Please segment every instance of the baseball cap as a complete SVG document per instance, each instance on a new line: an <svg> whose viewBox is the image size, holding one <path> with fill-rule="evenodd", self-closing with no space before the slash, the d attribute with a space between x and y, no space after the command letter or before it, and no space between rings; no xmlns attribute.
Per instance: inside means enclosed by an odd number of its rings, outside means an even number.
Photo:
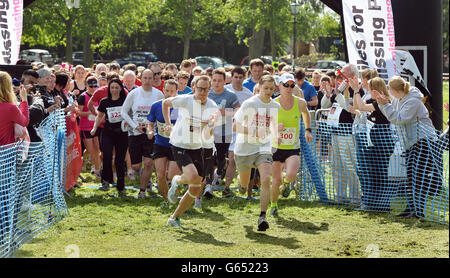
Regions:
<svg viewBox="0 0 450 278"><path fill-rule="evenodd" d="M295 84L295 79L293 75L289 73L284 73L280 76L279 81L279 83L284 84L288 82L289 81L293 81Z"/></svg>

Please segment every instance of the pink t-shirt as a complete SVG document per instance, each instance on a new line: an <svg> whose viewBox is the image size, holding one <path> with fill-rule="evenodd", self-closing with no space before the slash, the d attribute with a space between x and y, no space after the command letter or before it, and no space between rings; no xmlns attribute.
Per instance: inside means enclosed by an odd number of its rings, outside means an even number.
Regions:
<svg viewBox="0 0 450 278"><path fill-rule="evenodd" d="M16 123L24 127L28 126L29 120L29 110L28 103L25 101L20 103L20 110L15 103L0 103L0 111L2 111L2 115L0 118L0 145L5 145L10 144L15 142L14 133L14 124Z"/></svg>

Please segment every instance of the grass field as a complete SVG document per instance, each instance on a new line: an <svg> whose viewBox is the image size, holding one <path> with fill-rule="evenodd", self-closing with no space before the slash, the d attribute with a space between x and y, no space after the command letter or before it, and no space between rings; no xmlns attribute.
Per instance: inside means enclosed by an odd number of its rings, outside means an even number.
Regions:
<svg viewBox="0 0 450 278"><path fill-rule="evenodd" d="M70 215L19 249L14 257L27 258L52 258L57 257L106 258L219 258L223 257L236 258L361 258L377 256L384 258L432 258L436 257L449 258L449 231L448 226L423 220L394 218L386 213L372 213L356 211L314 202L296 201L293 192L290 197L279 201L279 218L267 217L271 228L265 232L257 232L256 223L259 212L259 200L247 201L241 198L231 199L216 198L209 201L203 200L203 209L190 208L182 218L183 229L165 226L167 219L176 207L161 208L162 199L155 194L145 199L135 199L139 189L128 181L128 197L118 198L115 188L107 192L98 191L99 181L89 174L82 174L88 180L81 187L71 191L72 198L66 198ZM444 103L449 103L449 82L444 82ZM444 124L448 118L448 112L444 111Z"/></svg>
<svg viewBox="0 0 450 278"><path fill-rule="evenodd" d="M21 248L14 257L47 258L77 256L91 258L106 257L110 258L123 257L140 258L144 257L159 258L176 258L180 257L199 258L241 257L248 258L362 258L375 255L384 258L427 257L449 257L449 234L448 226L415 219L397 219L385 213L371 213L355 211L314 202L296 201L293 192L288 199L280 199L280 217L276 219L269 215L268 220L271 226L266 232L257 232L256 223L259 212L259 201L255 200L215 198L209 201L203 200L203 209L190 208L182 218L183 229L165 226L167 219L175 207L161 208L162 199L154 195L145 199L136 199L137 188L129 187L127 198L118 198L115 188L105 193L95 188L100 184L89 174L82 174L87 176L89 181L71 192L73 198L66 198L70 215Z"/></svg>

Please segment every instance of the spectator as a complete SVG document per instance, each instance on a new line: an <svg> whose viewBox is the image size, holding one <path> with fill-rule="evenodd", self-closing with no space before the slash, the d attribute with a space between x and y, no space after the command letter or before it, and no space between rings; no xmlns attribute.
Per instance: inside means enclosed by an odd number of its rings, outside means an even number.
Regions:
<svg viewBox="0 0 450 278"><path fill-rule="evenodd" d="M38 83L39 76L36 71L30 69L23 72L21 82L25 87L27 91L28 95L29 115L29 123L27 127L28 132L31 142L37 142L41 141L36 129L44 118L44 105L43 101L39 95L33 96L33 93L35 89L34 85ZM17 95L17 99L20 100L20 95ZM21 92L19 89L17 93Z"/></svg>
<svg viewBox="0 0 450 278"><path fill-rule="evenodd" d="M46 118L53 111L62 107L62 101L61 97L53 92L53 88L55 87L55 82L49 69L47 68L42 68L37 71L39 75L38 83L39 85L39 93L44 105L44 114Z"/></svg>
<svg viewBox="0 0 450 278"><path fill-rule="evenodd" d="M189 73L184 71L180 71L179 73L178 71L176 82L177 80L178 86L178 95L191 94L192 94L192 89L188 86L187 85L190 77Z"/></svg>
<svg viewBox="0 0 450 278"><path fill-rule="evenodd" d="M428 111L422 101L424 96L416 87L411 87L410 84L397 75L389 80L389 90L393 98L392 103L389 103L389 98L378 92L372 91L372 95L376 100L382 112L391 123L402 127L402 131L407 136L405 144L406 152L406 159L407 176L408 182L406 186L406 195L408 207L397 216L411 217L425 217L424 211L427 195L438 194L442 189L442 180L438 177L442 171L442 165L440 161L443 158L437 156L435 151L438 143L433 125L429 115Z"/></svg>
<svg viewBox="0 0 450 278"><path fill-rule="evenodd" d="M302 89L304 95L304 99L306 100L308 105L308 109L311 110L316 106L318 105L318 100L317 93L313 85L304 79L306 79L306 74L304 68L300 68L295 71L295 77L297 86Z"/></svg>
<svg viewBox="0 0 450 278"><path fill-rule="evenodd" d="M6 72L0 71L0 111L2 111L2 117L0 117L0 146L10 144L16 142L15 127L16 124L23 127L27 126L29 122L29 114L26 89L22 84L20 87L20 108L17 107L16 102L16 98L13 91L12 84L12 79L10 75Z"/></svg>
<svg viewBox="0 0 450 278"><path fill-rule="evenodd" d="M332 88L335 88L336 80L336 76L335 71L330 69L330 70L327 71L326 74L329 78L330 76Z"/></svg>
<svg viewBox="0 0 450 278"><path fill-rule="evenodd" d="M321 118L318 122L318 129L317 136L320 136L320 152L322 159L326 159L328 156L328 152L329 146L331 142L331 138L329 134L328 129L325 122L327 118L325 114L321 114ZM323 98L324 96L329 99L334 94L334 90L332 87L332 82L330 77L326 75L322 76L320 83L321 90L319 91ZM322 108L322 100L318 106L318 110Z"/></svg>
<svg viewBox="0 0 450 278"><path fill-rule="evenodd" d="M357 130L356 136L357 150L358 176L360 177L361 187L363 194L362 202L365 210L375 210L388 211L390 208L390 200L386 197L393 189L389 183L388 176L389 160L394 150L395 144L389 122L381 111L377 102L371 98L365 101L362 100L359 91L354 94L354 101L360 111L368 111L369 115L367 117L368 124L364 123L355 129ZM384 95L389 100L391 99L384 80L378 77L376 77L368 81L368 93L375 91ZM369 131L369 138L366 137Z"/></svg>
<svg viewBox="0 0 450 278"><path fill-rule="evenodd" d="M312 75L312 83L317 93L320 89L320 81L322 76L322 72L319 70L315 70ZM320 100L319 101L320 103Z"/></svg>
<svg viewBox="0 0 450 278"><path fill-rule="evenodd" d="M260 59L254 59L250 61L250 71L252 76L243 82L243 86L253 92L254 86L258 83L261 78L263 74L264 68L264 62Z"/></svg>
<svg viewBox="0 0 450 278"><path fill-rule="evenodd" d="M351 108L348 100L353 91L359 91L360 95L364 95L364 91L360 89L358 80L359 76L359 71L355 65L349 64L342 68L342 75L346 80L342 87L343 91L335 90L333 96L327 93L322 99L321 104L323 109L331 108L327 120L330 127L332 138L333 164L333 183L336 190L335 197L335 201L341 204L348 201L354 206L360 207L361 198L359 190L359 181L356 172L356 156L352 133L352 128L353 120L351 112ZM349 200L347 196L347 187L349 190Z"/></svg>
<svg viewBox="0 0 450 278"><path fill-rule="evenodd" d="M62 99L64 99L65 104L60 107L63 108L65 113L74 112L76 111L76 105L75 103L71 104L69 104L68 95L67 91L70 85L69 78L69 77L66 73L60 72L62 73L58 73L54 76L56 76L55 88L54 90L55 94L61 96Z"/></svg>

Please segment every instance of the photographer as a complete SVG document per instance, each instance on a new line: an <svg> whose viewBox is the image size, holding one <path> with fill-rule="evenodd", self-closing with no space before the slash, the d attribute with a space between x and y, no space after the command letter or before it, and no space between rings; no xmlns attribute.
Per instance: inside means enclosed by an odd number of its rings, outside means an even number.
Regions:
<svg viewBox="0 0 450 278"><path fill-rule="evenodd" d="M47 68L42 68L37 71L38 75L39 73L38 85L36 85L39 94L43 101L44 105L44 118L46 118L49 114L57 109L59 109L64 106L65 107L68 103L67 98L65 98L65 103L63 98L58 94L53 91L55 85L55 81L52 76L51 71Z"/></svg>
<svg viewBox="0 0 450 278"><path fill-rule="evenodd" d="M36 129L40 124L44 118L44 104L42 99L37 93L37 87L34 85L38 82L39 76L36 71L30 69L23 72L20 82L18 84L14 84L16 92L17 99L20 100L19 91L19 87L21 83L24 86L27 92L27 100L29 107L29 123L27 128L31 142L37 142L41 141Z"/></svg>

